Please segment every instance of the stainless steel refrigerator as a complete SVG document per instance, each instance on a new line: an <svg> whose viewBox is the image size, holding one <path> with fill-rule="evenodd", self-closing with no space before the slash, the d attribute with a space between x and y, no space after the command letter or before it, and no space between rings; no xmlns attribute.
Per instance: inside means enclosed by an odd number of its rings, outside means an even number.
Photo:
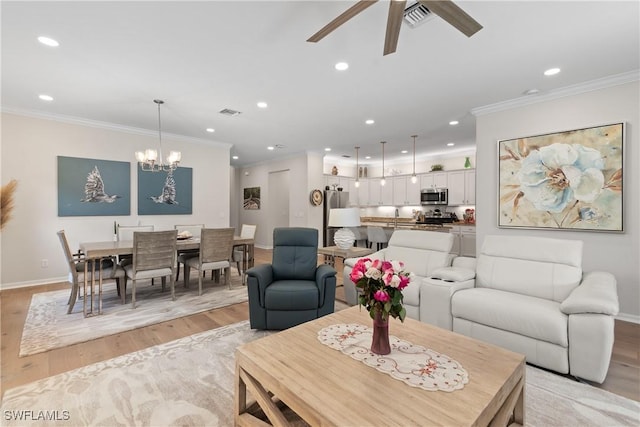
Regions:
<svg viewBox="0 0 640 427"><path fill-rule="evenodd" d="M348 192L332 190L326 190L324 193L324 203L323 226L324 231L323 236L323 246L334 246L334 235L337 229L336 227L329 228L328 226L330 209L337 208L348 208L349 194Z"/></svg>

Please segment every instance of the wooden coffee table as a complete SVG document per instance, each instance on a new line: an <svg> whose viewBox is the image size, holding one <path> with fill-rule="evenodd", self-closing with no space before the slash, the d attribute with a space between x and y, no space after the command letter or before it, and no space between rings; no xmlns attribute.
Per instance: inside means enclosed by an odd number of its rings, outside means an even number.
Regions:
<svg viewBox="0 0 640 427"><path fill-rule="evenodd" d="M356 323L371 326L371 319L365 308L353 307L240 346L236 352L235 410L236 426L266 425L254 415L259 408L273 426L287 426L289 422L280 408L284 405L311 426L380 426L405 425L507 426L511 418L517 424L524 425L524 408L525 356L408 318L403 323L393 318L390 323L390 334L417 345L421 345L446 355L459 362L469 375L469 381L462 389L451 392L428 391L410 386L321 343L316 336L322 328L339 323ZM247 399L247 391L257 401L250 405Z"/></svg>

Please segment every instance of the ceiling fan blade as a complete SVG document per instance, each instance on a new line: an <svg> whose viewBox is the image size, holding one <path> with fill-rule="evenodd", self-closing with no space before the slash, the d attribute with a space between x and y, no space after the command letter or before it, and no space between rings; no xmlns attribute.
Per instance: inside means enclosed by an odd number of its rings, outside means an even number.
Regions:
<svg viewBox="0 0 640 427"><path fill-rule="evenodd" d="M451 25L460 31L468 37L470 37L477 32L483 27L469 15L456 5L450 0L419 0L420 3L439 16Z"/></svg>
<svg viewBox="0 0 640 427"><path fill-rule="evenodd" d="M389 8L383 56L396 51L402 21L406 4L406 0L391 0Z"/></svg>
<svg viewBox="0 0 640 427"><path fill-rule="evenodd" d="M337 17L316 33L309 38L306 42L318 42L347 21L377 2L379 0L361 0Z"/></svg>

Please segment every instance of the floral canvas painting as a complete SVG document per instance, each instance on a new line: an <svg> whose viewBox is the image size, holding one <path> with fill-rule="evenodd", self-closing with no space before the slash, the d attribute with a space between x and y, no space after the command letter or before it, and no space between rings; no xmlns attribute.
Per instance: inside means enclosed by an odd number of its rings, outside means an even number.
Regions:
<svg viewBox="0 0 640 427"><path fill-rule="evenodd" d="M498 227L504 227L617 232L623 232L623 144L624 126L622 122L608 125L508 140L499 141L499 188Z"/></svg>

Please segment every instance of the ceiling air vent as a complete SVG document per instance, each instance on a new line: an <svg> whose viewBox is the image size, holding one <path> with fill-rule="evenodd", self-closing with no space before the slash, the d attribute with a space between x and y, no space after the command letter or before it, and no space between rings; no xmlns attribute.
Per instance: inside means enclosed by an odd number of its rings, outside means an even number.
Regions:
<svg viewBox="0 0 640 427"><path fill-rule="evenodd" d="M434 14L426 7L420 3L416 2L404 10L404 21L408 24L410 28L414 28L433 18Z"/></svg>
<svg viewBox="0 0 640 427"><path fill-rule="evenodd" d="M219 113L228 116L235 116L241 114L239 111L227 108L220 110Z"/></svg>

